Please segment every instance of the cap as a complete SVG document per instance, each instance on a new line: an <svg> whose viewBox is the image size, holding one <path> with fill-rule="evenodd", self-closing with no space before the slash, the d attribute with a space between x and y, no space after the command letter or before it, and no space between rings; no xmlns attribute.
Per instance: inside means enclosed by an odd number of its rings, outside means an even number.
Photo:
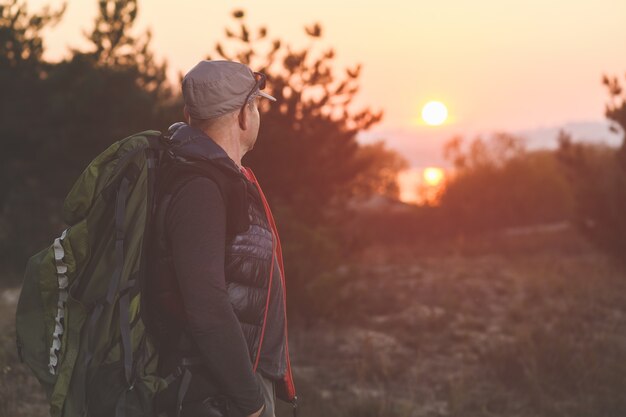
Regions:
<svg viewBox="0 0 626 417"><path fill-rule="evenodd" d="M214 118L238 109L242 107L247 96L255 86L256 80L254 73L248 66L238 62L222 60L211 61L202 60L185 75L182 84L182 90L184 102L191 116L197 119L207 119ZM256 91L252 93L249 97L262 96L276 102L274 97L262 91L257 87Z"/></svg>

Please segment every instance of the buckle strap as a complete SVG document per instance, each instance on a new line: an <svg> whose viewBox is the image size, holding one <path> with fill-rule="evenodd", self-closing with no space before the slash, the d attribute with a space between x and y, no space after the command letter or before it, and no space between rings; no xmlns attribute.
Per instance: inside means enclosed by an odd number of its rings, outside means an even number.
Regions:
<svg viewBox="0 0 626 417"><path fill-rule="evenodd" d="M167 385L169 385L183 375L187 371L191 373L187 368L191 366L197 365L204 364L204 358L199 356L197 357L191 357L187 358L185 357L181 359L180 364L171 374L164 378Z"/></svg>
<svg viewBox="0 0 626 417"><path fill-rule="evenodd" d="M177 367L175 371L171 374L165 378L165 382L168 386L182 375L183 371L181 367Z"/></svg>
<svg viewBox="0 0 626 417"><path fill-rule="evenodd" d="M190 385L192 374L188 367L205 363L203 357L199 356L197 357L187 357L181 358L180 365L176 367L173 373L166 377L165 381L168 386L178 379L182 376L177 394L176 411L176 417L179 417L183 407L183 401Z"/></svg>
<svg viewBox="0 0 626 417"><path fill-rule="evenodd" d="M180 417L180 414L182 410L182 405L184 398L189 386L191 379L191 373L187 368L183 372L182 379L178 391L177 396L176 413L176 417Z"/></svg>

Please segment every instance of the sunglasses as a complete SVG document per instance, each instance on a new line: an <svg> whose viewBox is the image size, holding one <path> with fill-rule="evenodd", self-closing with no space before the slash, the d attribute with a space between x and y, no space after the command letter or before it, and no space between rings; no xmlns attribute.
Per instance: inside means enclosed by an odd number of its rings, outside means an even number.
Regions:
<svg viewBox="0 0 626 417"><path fill-rule="evenodd" d="M266 80L267 78L265 74L258 72L254 72L255 81L256 81L253 87L247 95L245 100L240 111L240 116L241 118L241 113L244 111L245 107L248 103L251 96L257 89L262 90L265 88L266 84Z"/></svg>
<svg viewBox="0 0 626 417"><path fill-rule="evenodd" d="M251 96L257 89L262 90L265 88L266 84L266 78L265 74L258 72L253 72L256 81L255 84L246 97L246 98L242 107L242 110L248 102Z"/></svg>

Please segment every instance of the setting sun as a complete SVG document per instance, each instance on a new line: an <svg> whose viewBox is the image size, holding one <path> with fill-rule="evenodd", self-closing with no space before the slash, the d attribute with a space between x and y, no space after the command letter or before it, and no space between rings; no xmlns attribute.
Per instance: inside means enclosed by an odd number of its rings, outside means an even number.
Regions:
<svg viewBox="0 0 626 417"><path fill-rule="evenodd" d="M443 169L435 167L429 167L424 169L423 174L423 179L427 186L436 186L440 185L445 175Z"/></svg>
<svg viewBox="0 0 626 417"><path fill-rule="evenodd" d="M429 125L434 126L438 126L442 124L446 121L448 115L448 111L446 107L443 103L436 101L431 101L424 106L422 110L422 119Z"/></svg>

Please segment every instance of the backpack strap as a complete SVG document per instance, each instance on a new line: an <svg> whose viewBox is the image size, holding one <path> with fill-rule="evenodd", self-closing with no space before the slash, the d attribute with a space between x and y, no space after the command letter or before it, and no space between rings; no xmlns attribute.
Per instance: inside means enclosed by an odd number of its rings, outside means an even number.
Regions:
<svg viewBox="0 0 626 417"><path fill-rule="evenodd" d="M180 412L182 411L183 403L191 381L192 373L189 368L193 366L205 364L204 358L200 356L196 357L182 358L180 364L172 374L165 378L165 382L169 385L181 377L181 381L177 391L176 410L176 417L180 417Z"/></svg>
<svg viewBox="0 0 626 417"><path fill-rule="evenodd" d="M116 292L120 291L120 296L118 304L119 312L120 335L122 343L122 347L125 379L128 387L121 393L116 405L115 417L125 417L126 407L126 394L134 388L134 377L132 376L133 360L130 337L130 325L129 310L130 300L129 291L136 285L136 280L131 279L120 289L120 282L124 264L124 245L125 233L124 229L127 197L129 193L129 187L134 178L138 173L130 168L135 165L129 165L120 182L116 197L115 210L115 269L109 285L105 299L98 303L90 317L88 331L88 350L85 358L87 366L92 359L94 351L96 324L102 313L105 305L111 305L115 300Z"/></svg>
<svg viewBox="0 0 626 417"><path fill-rule="evenodd" d="M108 287L106 297L95 305L94 309L90 316L87 330L88 334L87 353L85 357L85 364L88 365L93 357L96 334L96 325L104 309L105 305L110 305L114 303L119 286L124 264L124 227L126 207L126 203L129 192L129 187L133 177L138 173L134 170L128 169L125 174L121 179L117 192L115 207L115 251L114 253L116 265ZM128 340L128 349L124 345L124 352L125 374L126 380L130 384L131 377L130 372L132 368L132 353L130 350L130 331L129 327L121 325L120 327L122 340ZM128 309L128 298L125 300L120 300L120 305L125 304ZM122 312L120 309L120 322L122 319ZM126 311L126 318L128 318L128 311Z"/></svg>
<svg viewBox="0 0 626 417"><path fill-rule="evenodd" d="M176 413L176 417L180 417L180 414L182 410L182 404L185 396L190 384L192 375L188 368L184 368L181 382L178 391L177 396Z"/></svg>
<svg viewBox="0 0 626 417"><path fill-rule="evenodd" d="M159 191L165 193L170 192L174 196L181 187L188 181L197 177L207 177L216 183L226 205L227 221L226 234L236 234L247 230L249 226L248 208L247 183L243 176L236 177L210 162L189 161L185 162L170 159L164 163L162 171L160 172Z"/></svg>

